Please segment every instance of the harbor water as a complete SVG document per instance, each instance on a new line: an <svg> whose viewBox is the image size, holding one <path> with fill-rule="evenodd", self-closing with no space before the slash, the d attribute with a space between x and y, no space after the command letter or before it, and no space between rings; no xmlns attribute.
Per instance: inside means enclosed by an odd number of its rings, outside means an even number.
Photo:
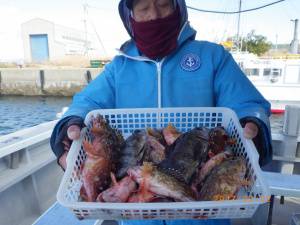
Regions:
<svg viewBox="0 0 300 225"><path fill-rule="evenodd" d="M45 122L50 121L56 119L56 114L62 111L62 108L68 106L71 102L72 99L68 97L39 97L17 96L0 96L0 136L3 135L14 132L21 129L31 127L39 124ZM272 132L275 132L281 130L283 125L283 115L272 115L271 120Z"/></svg>
<svg viewBox="0 0 300 225"><path fill-rule="evenodd" d="M44 122L50 121L56 119L56 114L62 111L62 108L69 105L72 99L68 97L39 97L17 96L0 96L0 136L14 132L18 130L34 126Z"/></svg>

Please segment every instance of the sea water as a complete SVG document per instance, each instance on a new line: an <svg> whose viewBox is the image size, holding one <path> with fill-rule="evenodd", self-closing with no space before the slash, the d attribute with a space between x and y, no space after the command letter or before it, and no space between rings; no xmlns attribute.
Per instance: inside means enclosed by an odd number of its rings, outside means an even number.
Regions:
<svg viewBox="0 0 300 225"><path fill-rule="evenodd" d="M50 121L56 119L56 114L61 112L63 107L68 107L72 99L69 97L39 97L17 96L0 96L0 136L3 135L14 132L21 129L31 127L39 124L45 122ZM271 120L272 132L282 130L283 122L283 114L277 115L272 115Z"/></svg>
<svg viewBox="0 0 300 225"><path fill-rule="evenodd" d="M56 119L56 114L62 111L62 108L69 105L72 99L68 97L39 97L17 96L0 96L0 136L17 131L18 130L34 126L44 122L50 121Z"/></svg>

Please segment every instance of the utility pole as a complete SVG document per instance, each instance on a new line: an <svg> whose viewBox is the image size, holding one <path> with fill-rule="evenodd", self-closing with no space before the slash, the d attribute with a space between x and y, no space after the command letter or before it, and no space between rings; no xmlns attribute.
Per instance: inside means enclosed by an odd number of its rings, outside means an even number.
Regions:
<svg viewBox="0 0 300 225"><path fill-rule="evenodd" d="M240 24L241 14L240 12L242 8L242 0L239 0L239 10L238 17L237 32L237 42L236 40L237 44L237 50L240 51Z"/></svg>
<svg viewBox="0 0 300 225"><path fill-rule="evenodd" d="M294 19L296 20L292 20L290 21L294 22L294 34L293 39L290 45L290 53L294 54L298 54L299 43L298 36L298 19Z"/></svg>
<svg viewBox="0 0 300 225"><path fill-rule="evenodd" d="M89 50L88 41L87 29L87 25L88 9L88 5L86 2L83 4L84 16L84 21L83 19L84 25L85 38L84 51L84 56L88 56L88 48Z"/></svg>

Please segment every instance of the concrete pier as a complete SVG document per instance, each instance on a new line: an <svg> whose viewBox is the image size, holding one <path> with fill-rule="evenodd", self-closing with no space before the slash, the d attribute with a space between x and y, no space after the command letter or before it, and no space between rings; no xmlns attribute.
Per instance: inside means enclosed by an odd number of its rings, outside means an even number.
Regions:
<svg viewBox="0 0 300 225"><path fill-rule="evenodd" d="M38 68L30 69L24 68L26 69L0 69L0 95L8 95L49 96L72 96L79 91L98 75L101 73L102 69L100 68L88 68L48 69L40 69Z"/></svg>

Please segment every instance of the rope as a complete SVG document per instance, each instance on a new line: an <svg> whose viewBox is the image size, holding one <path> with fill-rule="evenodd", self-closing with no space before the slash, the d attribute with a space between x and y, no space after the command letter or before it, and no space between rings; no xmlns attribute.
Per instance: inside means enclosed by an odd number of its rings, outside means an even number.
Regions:
<svg viewBox="0 0 300 225"><path fill-rule="evenodd" d="M275 2L274 2L261 6L254 8L238 11L228 11L230 12L222 11L206 10L202 9L194 8L196 7L187 6L187 8L201 12L211 13L228 14L233 14L242 13L246 12L253 11L267 7L284 1L286 0L280 0Z"/></svg>

